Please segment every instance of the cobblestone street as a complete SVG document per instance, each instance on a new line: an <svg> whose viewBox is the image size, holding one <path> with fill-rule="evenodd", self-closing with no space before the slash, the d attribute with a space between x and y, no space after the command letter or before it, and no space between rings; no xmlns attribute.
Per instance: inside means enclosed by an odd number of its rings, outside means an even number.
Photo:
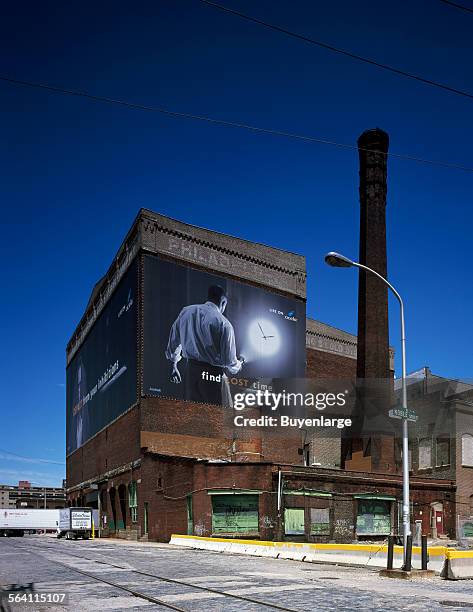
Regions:
<svg viewBox="0 0 473 612"><path fill-rule="evenodd" d="M12 583L27 584L33 582L36 593L49 592L67 593L68 605L22 604L21 609L41 610L85 610L166 609L210 611L262 611L276 608L290 610L456 610L473 609L473 585L470 581L448 582L437 578L416 582L410 582L381 578L373 570L224 554L183 549L164 544L146 544L106 540L72 542L43 536L26 536L22 538L0 538L0 581L2 586ZM18 604L10 604L12 610L20 609Z"/></svg>

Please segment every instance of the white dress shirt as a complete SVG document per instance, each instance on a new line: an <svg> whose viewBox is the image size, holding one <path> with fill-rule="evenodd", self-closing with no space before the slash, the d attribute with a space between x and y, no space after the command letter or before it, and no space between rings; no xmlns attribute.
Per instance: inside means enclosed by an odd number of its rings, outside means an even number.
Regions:
<svg viewBox="0 0 473 612"><path fill-rule="evenodd" d="M228 374L233 375L239 372L243 363L237 359L234 329L231 323L220 311L215 303L208 301L203 304L190 305L183 308L172 326L166 351L166 358L174 363L178 362L182 357L208 363L214 366L224 368Z"/></svg>

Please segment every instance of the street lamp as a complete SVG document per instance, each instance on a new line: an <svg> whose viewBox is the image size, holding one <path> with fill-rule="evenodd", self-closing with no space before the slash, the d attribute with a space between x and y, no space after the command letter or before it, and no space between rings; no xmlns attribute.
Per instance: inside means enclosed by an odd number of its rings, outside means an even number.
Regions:
<svg viewBox="0 0 473 612"><path fill-rule="evenodd" d="M410 525L409 482L408 434L407 386L406 383L406 341L405 330L404 307L403 300L398 292L384 277L374 270L364 265L354 261L336 252L329 252L325 257L325 262L332 267L357 267L373 274L385 283L393 293L399 302L400 306L401 330L402 383L402 454L403 476L403 506L402 504L403 524L404 562L404 567L407 571L406 563L407 557L407 537L411 534Z"/></svg>

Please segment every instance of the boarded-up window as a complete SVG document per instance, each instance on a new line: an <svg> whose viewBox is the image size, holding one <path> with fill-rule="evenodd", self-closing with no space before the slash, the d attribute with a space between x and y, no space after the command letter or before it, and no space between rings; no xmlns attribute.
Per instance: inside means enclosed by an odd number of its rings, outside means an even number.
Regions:
<svg viewBox="0 0 473 612"><path fill-rule="evenodd" d="M329 508L318 509L310 508L310 535L330 535L330 527L329 514L330 516Z"/></svg>
<svg viewBox="0 0 473 612"><path fill-rule="evenodd" d="M212 525L213 533L258 533L258 495L238 495L230 494L228 495L212 495Z"/></svg>
<svg viewBox="0 0 473 612"><path fill-rule="evenodd" d="M463 434L462 439L462 465L467 466L473 466L473 436L470 434Z"/></svg>
<svg viewBox="0 0 473 612"><path fill-rule="evenodd" d="M362 500L361 498L358 503L356 530L357 535L389 535L391 532L391 502L386 500L370 499Z"/></svg>
<svg viewBox="0 0 473 612"><path fill-rule="evenodd" d="M286 508L284 515L285 535L304 535L305 531L304 508Z"/></svg>
<svg viewBox="0 0 473 612"><path fill-rule="evenodd" d="M424 438L419 441L419 469L426 469L432 467L432 442L431 438Z"/></svg>
<svg viewBox="0 0 473 612"><path fill-rule="evenodd" d="M470 519L462 519L458 518L458 528L460 535L460 539L469 538L473 538L473 521Z"/></svg>
<svg viewBox="0 0 473 612"><path fill-rule="evenodd" d="M450 442L448 438L437 438L436 445L436 467L446 466L450 464Z"/></svg>

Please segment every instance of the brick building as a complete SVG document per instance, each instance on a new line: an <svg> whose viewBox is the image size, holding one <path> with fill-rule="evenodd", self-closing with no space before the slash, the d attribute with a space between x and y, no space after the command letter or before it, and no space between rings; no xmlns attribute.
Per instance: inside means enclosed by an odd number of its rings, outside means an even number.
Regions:
<svg viewBox="0 0 473 612"><path fill-rule="evenodd" d="M410 424L409 468L412 476L419 477L441 479L455 484L455 490L448 499L455 501L457 519L472 521L473 513L473 384L432 374L429 368L423 368L408 375L408 406L417 414L417 422ZM445 509L442 500L435 500L428 504L415 503L413 509L413 520L422 522L423 531L431 531L434 535L443 536L446 531L444 520ZM401 380L395 380L396 393L400 396Z"/></svg>
<svg viewBox="0 0 473 612"><path fill-rule="evenodd" d="M247 537L348 541L358 537L380 537L398 527L398 506L402 485L400 474L367 474L365 470L341 470L341 438L304 440L300 430L291 431L284 440L277 440L260 432L252 436L234 430L229 424L223 407L151 396L143 390L143 313L145 289L144 267L147 256L157 256L183 263L191 268L211 270L282 295L305 300L305 261L302 257L186 225L143 209L139 214L106 275L94 289L85 314L68 345L67 358L70 363L128 270L135 266L138 284L136 319L137 387L135 401L129 406L118 407L124 412L67 456L67 495L70 504L100 507L103 534L115 534L122 537L167 540L173 532L201 535L243 535ZM317 321L306 320L306 375L324 378L356 378L357 337ZM413 478L412 493L419 503L443 502L446 529L453 528L453 502L449 501L455 484L441 479Z"/></svg>
<svg viewBox="0 0 473 612"><path fill-rule="evenodd" d="M19 485L0 485L0 508L46 508L51 509L64 508L66 505L66 495L65 488L61 487L46 487L32 486L29 481L19 481Z"/></svg>
<svg viewBox="0 0 473 612"><path fill-rule="evenodd" d="M398 422L387 418L389 427L369 430L362 426L369 413L365 406L386 407L385 414L395 398L394 356L389 347L386 285L360 273L357 336L305 317L306 267L302 256L181 223L145 209L140 211L105 276L96 284L84 314L68 344L66 355L68 367L67 404L67 497L70 505L89 505L100 509L102 535L167 541L172 533L328 542L378 538L399 532L402 485ZM276 435L264 428L246 430L235 427L228 415L233 413L221 401L197 403L167 391L160 384L150 384L149 368L162 377L164 349L150 350L151 330L161 326L159 311L153 311L153 304L173 298L173 285L160 291L150 279L152 270L160 270L161 277L174 276L181 290L197 272L204 281L218 275L222 282L237 283L243 292L255 291L291 309L269 309L284 321L298 322L292 337L296 344L295 361L303 363L299 369L282 375L337 381L383 381L373 392L367 384L359 394L353 413L355 435L328 435L292 428ZM387 269L385 217L388 135L378 129L365 132L359 139L360 167L360 262L386 275ZM422 520L425 534L434 535L439 510L444 534L454 536L458 470L414 470L411 480L412 518ZM88 356L111 352L109 360L93 372L84 365ZM472 493L468 469L460 486L462 499ZM125 347L133 355L123 362L111 355ZM263 336L259 343L278 337L259 326ZM119 341L111 342L110 333L116 326ZM102 409L89 410L92 401ZM108 403L103 399L112 387Z"/></svg>

